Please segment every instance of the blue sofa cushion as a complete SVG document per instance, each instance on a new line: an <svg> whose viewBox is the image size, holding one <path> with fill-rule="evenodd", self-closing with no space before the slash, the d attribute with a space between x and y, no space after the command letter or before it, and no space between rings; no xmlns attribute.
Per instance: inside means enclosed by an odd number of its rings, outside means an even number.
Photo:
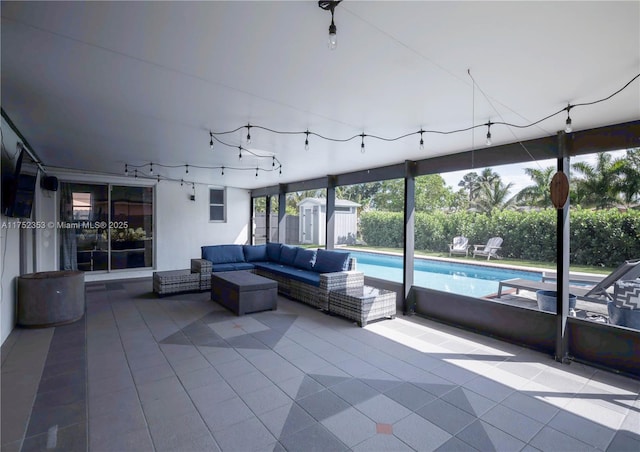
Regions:
<svg viewBox="0 0 640 452"><path fill-rule="evenodd" d="M280 252L280 256L279 261L281 264L286 265L293 266L299 248L293 246L287 245L282 245Z"/></svg>
<svg viewBox="0 0 640 452"><path fill-rule="evenodd" d="M283 246L279 243L270 242L266 244L268 260L274 262L279 262L280 258L281 246Z"/></svg>
<svg viewBox="0 0 640 452"><path fill-rule="evenodd" d="M313 266L315 262L316 256L316 250L300 248L297 253L293 265L296 267L306 270L313 270Z"/></svg>
<svg viewBox="0 0 640 452"><path fill-rule="evenodd" d="M320 283L320 274L313 271L305 270L276 263L270 262L256 262L255 266L269 272L277 274L289 279L298 281L313 286L319 287Z"/></svg>
<svg viewBox="0 0 640 452"><path fill-rule="evenodd" d="M261 245L244 245L243 248L245 260L247 262L266 261L268 260L267 251L267 247L265 243Z"/></svg>
<svg viewBox="0 0 640 452"><path fill-rule="evenodd" d="M350 254L349 252L331 251L318 249L316 255L316 260L313 269L315 272L322 273L327 273L344 271L348 269L348 265Z"/></svg>
<svg viewBox="0 0 640 452"><path fill-rule="evenodd" d="M245 262L244 254L242 245L216 245L212 246L204 246L201 248L202 252L202 258L210 261L214 264L223 264L230 263Z"/></svg>
<svg viewBox="0 0 640 452"><path fill-rule="evenodd" d="M221 263L212 265L212 272L232 271L245 270L250 270L255 268L254 264L245 262L241 262L239 263Z"/></svg>

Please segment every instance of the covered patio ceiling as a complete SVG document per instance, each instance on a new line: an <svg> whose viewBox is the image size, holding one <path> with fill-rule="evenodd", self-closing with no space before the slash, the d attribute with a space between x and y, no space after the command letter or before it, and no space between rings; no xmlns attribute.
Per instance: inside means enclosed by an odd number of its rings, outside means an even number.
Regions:
<svg viewBox="0 0 640 452"><path fill-rule="evenodd" d="M464 2L364 1L346 0L335 8L338 49L326 48L331 15L314 1L156 2L2 2L1 53L2 108L46 166L122 175L126 164L142 176L149 173L149 162L154 162L154 176L251 189L483 148L488 121L527 125L560 111L532 127L518 128L495 124L491 129L493 144L505 144L554 134L565 127L566 106L603 99L619 90L640 73L640 2ZM640 119L640 78L605 102L570 109L575 131ZM305 151L305 134L285 135L251 127L251 144L246 144L247 124L283 131L311 132L334 139L355 138L346 142L329 141L312 134ZM420 134L389 142L368 136L396 137L423 129L444 132L473 127L481 127L454 134L424 133L424 150L419 149ZM235 133L215 136L232 147L214 141L214 151L209 148L210 133L238 129ZM239 146L248 149L239 160ZM257 159L247 151L267 157Z"/></svg>

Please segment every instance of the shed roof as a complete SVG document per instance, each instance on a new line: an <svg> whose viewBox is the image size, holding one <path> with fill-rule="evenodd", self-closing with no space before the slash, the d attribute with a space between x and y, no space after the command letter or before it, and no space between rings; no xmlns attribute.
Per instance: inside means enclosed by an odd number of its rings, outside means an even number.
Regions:
<svg viewBox="0 0 640 452"><path fill-rule="evenodd" d="M318 205L322 205L322 206L326 205L326 198L317 198L309 197L311 198L306 198L302 200L298 203L298 206L307 204ZM335 205L341 207L359 207L362 205L355 202L349 200L339 199L335 199Z"/></svg>

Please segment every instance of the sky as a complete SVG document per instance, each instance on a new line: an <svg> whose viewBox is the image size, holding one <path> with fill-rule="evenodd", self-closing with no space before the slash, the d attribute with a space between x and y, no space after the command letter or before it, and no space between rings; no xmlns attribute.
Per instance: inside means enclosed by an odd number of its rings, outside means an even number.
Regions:
<svg viewBox="0 0 640 452"><path fill-rule="evenodd" d="M510 195L514 195L524 188L533 184L532 180L524 173L524 168L531 168L542 169L556 165L556 159L551 159L547 160L533 161L530 162L492 167L493 171L499 174L504 184L513 183ZM459 189L458 184L462 179L464 175L472 171L480 174L483 168L472 169L439 174L444 178L446 185L452 187L455 192ZM571 158L571 163L583 161L594 164L596 160L596 154L588 155ZM614 158L624 157L626 150L611 152Z"/></svg>

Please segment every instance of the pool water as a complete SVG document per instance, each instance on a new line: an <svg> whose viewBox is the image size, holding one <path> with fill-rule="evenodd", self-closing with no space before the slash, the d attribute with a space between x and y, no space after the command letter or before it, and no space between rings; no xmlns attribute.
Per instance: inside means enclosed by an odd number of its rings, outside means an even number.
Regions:
<svg viewBox="0 0 640 452"><path fill-rule="evenodd" d="M435 260L416 258L414 262L414 285L427 288L476 297L483 297L498 292L498 281L515 278L519 278L541 282L542 276L540 272L516 270L478 265L457 263ZM403 282L403 261L402 257L374 253L350 252L357 260L357 269L367 276L398 282Z"/></svg>

